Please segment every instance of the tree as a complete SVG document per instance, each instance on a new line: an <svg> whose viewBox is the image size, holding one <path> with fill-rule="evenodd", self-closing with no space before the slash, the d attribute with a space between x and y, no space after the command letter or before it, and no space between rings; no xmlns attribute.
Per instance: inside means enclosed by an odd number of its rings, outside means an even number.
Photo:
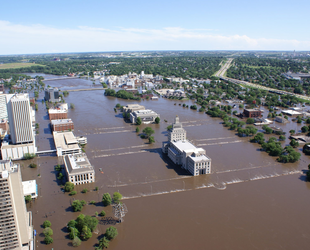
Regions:
<svg viewBox="0 0 310 250"><path fill-rule="evenodd" d="M28 166L31 168L36 168L38 166L34 163L32 163Z"/></svg>
<svg viewBox="0 0 310 250"><path fill-rule="evenodd" d="M87 187L86 189L85 187L82 191L82 193L87 193L88 191Z"/></svg>
<svg viewBox="0 0 310 250"><path fill-rule="evenodd" d="M118 234L117 229L115 227L111 226L110 227L106 229L105 235L107 239L111 240L115 238Z"/></svg>
<svg viewBox="0 0 310 250"><path fill-rule="evenodd" d="M52 236L53 234L53 230L49 227L47 227L43 229L43 234L46 236Z"/></svg>
<svg viewBox="0 0 310 250"><path fill-rule="evenodd" d="M84 225L82 230L80 234L81 239L83 240L87 240L92 237L92 233L90 229L91 228L89 228L85 225Z"/></svg>
<svg viewBox="0 0 310 250"><path fill-rule="evenodd" d="M114 203L119 203L122 198L122 195L118 192L114 192L113 195L113 199Z"/></svg>
<svg viewBox="0 0 310 250"><path fill-rule="evenodd" d="M136 129L136 133L139 133L140 130L138 126Z"/></svg>
<svg viewBox="0 0 310 250"><path fill-rule="evenodd" d="M299 142L294 139L292 139L290 143L290 145L294 148L298 147L299 146Z"/></svg>
<svg viewBox="0 0 310 250"><path fill-rule="evenodd" d="M74 212L81 211L84 205L85 205L85 201L74 200L72 203L72 205L71 205L74 211Z"/></svg>
<svg viewBox="0 0 310 250"><path fill-rule="evenodd" d="M58 172L62 170L61 164L60 166L59 164L55 166L55 171L59 171Z"/></svg>
<svg viewBox="0 0 310 250"><path fill-rule="evenodd" d="M103 218L106 214L104 210L102 210L100 214Z"/></svg>
<svg viewBox="0 0 310 250"><path fill-rule="evenodd" d="M167 131L171 130L173 126L172 125L168 125L170 126L167 126L166 130L167 128Z"/></svg>
<svg viewBox="0 0 310 250"><path fill-rule="evenodd" d="M291 130L288 132L292 135L295 134L295 130Z"/></svg>
<svg viewBox="0 0 310 250"><path fill-rule="evenodd" d="M71 192L74 188L74 184L70 182L66 182L64 188L65 191L67 192Z"/></svg>
<svg viewBox="0 0 310 250"><path fill-rule="evenodd" d="M71 109L75 109L75 105L72 103L71 102L70 107Z"/></svg>
<svg viewBox="0 0 310 250"><path fill-rule="evenodd" d="M112 199L109 193L105 193L104 195L103 193L102 203L103 201L104 206L107 206L111 204L112 203Z"/></svg>
<svg viewBox="0 0 310 250"><path fill-rule="evenodd" d="M252 118L248 118L246 122L248 124L254 124L255 120Z"/></svg>
<svg viewBox="0 0 310 250"><path fill-rule="evenodd" d="M23 198L25 198L25 202L28 203L28 202L32 201L32 199L31 195L27 195Z"/></svg>
<svg viewBox="0 0 310 250"><path fill-rule="evenodd" d="M81 240L77 237L75 237L72 242L72 245L75 247L77 247L81 245Z"/></svg>
<svg viewBox="0 0 310 250"><path fill-rule="evenodd" d="M279 138L280 141L284 141L286 138L284 135L280 135Z"/></svg>
<svg viewBox="0 0 310 250"><path fill-rule="evenodd" d="M307 126L303 126L301 129L303 133L305 133L309 131L309 127Z"/></svg>
<svg viewBox="0 0 310 250"><path fill-rule="evenodd" d="M104 248L108 248L109 246L109 240L105 237L104 237L99 240L99 244L98 248L95 249L97 250L102 250Z"/></svg>
<svg viewBox="0 0 310 250"><path fill-rule="evenodd" d="M51 222L49 220L45 220L43 223L43 228L51 227Z"/></svg>
<svg viewBox="0 0 310 250"><path fill-rule="evenodd" d="M150 136L149 139L149 143L151 144L155 142L155 140L153 136Z"/></svg>
<svg viewBox="0 0 310 250"><path fill-rule="evenodd" d="M77 223L75 220L70 220L68 224L67 223L67 228L70 229L71 227L75 228Z"/></svg>
<svg viewBox="0 0 310 250"><path fill-rule="evenodd" d="M44 239L45 244L48 244L46 245L53 243L53 238L49 236L46 236Z"/></svg>
<svg viewBox="0 0 310 250"><path fill-rule="evenodd" d="M30 153L26 153L25 152L24 157L26 160L33 159L36 155L37 154Z"/></svg>
<svg viewBox="0 0 310 250"><path fill-rule="evenodd" d="M69 236L70 239L75 239L80 233L77 228L73 227L69 228L70 231Z"/></svg>
<svg viewBox="0 0 310 250"><path fill-rule="evenodd" d="M155 118L155 123L158 124L160 123L160 118L158 117Z"/></svg>
<svg viewBox="0 0 310 250"><path fill-rule="evenodd" d="M143 133L147 135L147 137L149 137L156 132L150 127L147 127L143 129Z"/></svg>
<svg viewBox="0 0 310 250"><path fill-rule="evenodd" d="M136 125L141 125L142 123L142 121L140 117L138 117L136 121Z"/></svg>
<svg viewBox="0 0 310 250"><path fill-rule="evenodd" d="M71 196L78 194L77 193L77 191L72 191L68 194Z"/></svg>

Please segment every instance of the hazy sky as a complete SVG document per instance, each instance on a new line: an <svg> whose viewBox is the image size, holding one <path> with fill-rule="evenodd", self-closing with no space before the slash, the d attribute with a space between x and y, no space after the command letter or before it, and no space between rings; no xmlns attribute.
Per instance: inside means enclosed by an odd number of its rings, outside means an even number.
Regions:
<svg viewBox="0 0 310 250"><path fill-rule="evenodd" d="M309 16L310 0L288 0L261 0L257 1L247 0L220 0L216 1L204 0L179 1L171 0L144 1L136 0L90 0L78 1L65 0L41 1L33 0L7 1L1 0L0 7L0 55L16 54L74 52L121 51L154 50L305 50L310 51L310 21Z"/></svg>

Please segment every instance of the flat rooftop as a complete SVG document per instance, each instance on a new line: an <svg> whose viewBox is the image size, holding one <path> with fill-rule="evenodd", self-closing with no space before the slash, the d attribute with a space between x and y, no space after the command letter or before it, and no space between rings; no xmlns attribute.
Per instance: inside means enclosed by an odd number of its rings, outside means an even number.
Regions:
<svg viewBox="0 0 310 250"><path fill-rule="evenodd" d="M201 148L198 148L188 141L186 140L182 141L184 140L180 140L175 142L170 142L181 151L189 152L193 152L198 153L205 152L205 150Z"/></svg>
<svg viewBox="0 0 310 250"><path fill-rule="evenodd" d="M210 158L205 155L201 155L199 156L188 156L195 162L202 162L210 160Z"/></svg>
<svg viewBox="0 0 310 250"><path fill-rule="evenodd" d="M67 170L69 174L73 173L86 172L92 171L94 170L88 159L86 154L84 153L80 154L68 155L64 156L64 159Z"/></svg>
<svg viewBox="0 0 310 250"><path fill-rule="evenodd" d="M61 147L63 150L67 150L79 148L78 142L76 138L72 132L53 132L54 141L55 143L55 147L57 148Z"/></svg>
<svg viewBox="0 0 310 250"><path fill-rule="evenodd" d="M282 110L282 113L292 115L301 115L302 113L292 110Z"/></svg>
<svg viewBox="0 0 310 250"><path fill-rule="evenodd" d="M49 109L48 112L50 114L61 113L65 113L69 112L65 109L61 109L57 108L59 109Z"/></svg>
<svg viewBox="0 0 310 250"><path fill-rule="evenodd" d="M25 196L28 195L30 195L34 193L37 194L37 189L36 180L30 180L28 181L24 181L22 182L23 190Z"/></svg>
<svg viewBox="0 0 310 250"><path fill-rule="evenodd" d="M73 123L72 119L60 119L56 120L51 120L51 124L54 125L58 125L62 124Z"/></svg>
<svg viewBox="0 0 310 250"><path fill-rule="evenodd" d="M140 110L132 112L138 115L149 115L147 114L157 115L157 113L151 110Z"/></svg>
<svg viewBox="0 0 310 250"><path fill-rule="evenodd" d="M261 111L258 109L243 109L250 112L253 111Z"/></svg>

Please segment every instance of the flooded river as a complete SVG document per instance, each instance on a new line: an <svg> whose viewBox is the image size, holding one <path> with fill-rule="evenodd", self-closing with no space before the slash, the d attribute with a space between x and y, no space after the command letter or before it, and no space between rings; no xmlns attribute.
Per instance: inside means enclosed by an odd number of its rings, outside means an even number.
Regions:
<svg viewBox="0 0 310 250"><path fill-rule="evenodd" d="M115 240L111 241L109 249L216 249L308 249L310 234L308 219L310 183L306 182L302 170L306 170L310 160L303 153L299 162L292 164L280 164L276 159L259 150L259 146L249 142L249 137L240 137L220 124L221 120L177 105L182 102L161 98L157 101L142 100L140 104L159 113L161 117L160 125L139 125L141 132L145 126L151 126L155 131L155 143L150 145L135 133L136 126L124 121L120 112L115 113L113 109L117 103L124 105L135 102L104 96L104 90L72 92L65 98L67 103L75 103L75 109L70 109L68 115L73 120L75 127L74 135L85 135L88 139L86 153L96 172L96 183L76 187L78 194L72 197L62 192L53 167L63 160L54 156L43 156L32 160L38 164L37 170L28 168L29 161L21 161L22 166L23 180L37 179L39 194L39 198L27 206L33 213L34 227L37 231L37 249L64 249L71 248L71 242L67 237L66 225L68 221L77 217L79 213L72 212L70 205L74 199L83 199L88 202L95 200L96 205L86 205L81 213L92 215L104 209L108 214L105 218L97 217L100 221L98 229L91 239L81 244L80 249L93 249L99 238L111 224L117 227L119 234ZM177 114L187 132L187 137L198 146L204 148L212 160L212 174L208 175L193 177L176 166L165 156L161 152L161 142L167 140L166 127L171 124ZM122 225L107 217L113 217L111 207L104 208L100 202L104 192L111 193L118 191L123 195L128 212ZM35 117L40 126L37 142L38 150L46 150L54 148L47 112L44 105L38 100L39 109ZM79 79L46 81L46 85L58 87L64 90L88 88L93 85L91 81ZM54 243L46 246L43 241L41 225L45 219L51 220L54 233ZM300 130L301 126L294 122L284 125L274 124L283 127L287 132L291 129ZM86 187L91 191L85 194L80 192ZM184 101L188 106L192 105L192 101ZM288 139L282 144L289 144ZM93 191L97 185L99 190ZM98 169L102 168L103 174Z"/></svg>

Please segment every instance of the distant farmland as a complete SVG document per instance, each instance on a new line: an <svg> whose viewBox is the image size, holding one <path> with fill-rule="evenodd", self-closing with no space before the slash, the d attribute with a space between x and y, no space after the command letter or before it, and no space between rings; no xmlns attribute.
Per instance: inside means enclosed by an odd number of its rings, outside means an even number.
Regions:
<svg viewBox="0 0 310 250"><path fill-rule="evenodd" d="M34 66L44 66L46 65L42 65L33 63L8 63L6 64L0 64L0 70L3 69L11 69L22 68Z"/></svg>

